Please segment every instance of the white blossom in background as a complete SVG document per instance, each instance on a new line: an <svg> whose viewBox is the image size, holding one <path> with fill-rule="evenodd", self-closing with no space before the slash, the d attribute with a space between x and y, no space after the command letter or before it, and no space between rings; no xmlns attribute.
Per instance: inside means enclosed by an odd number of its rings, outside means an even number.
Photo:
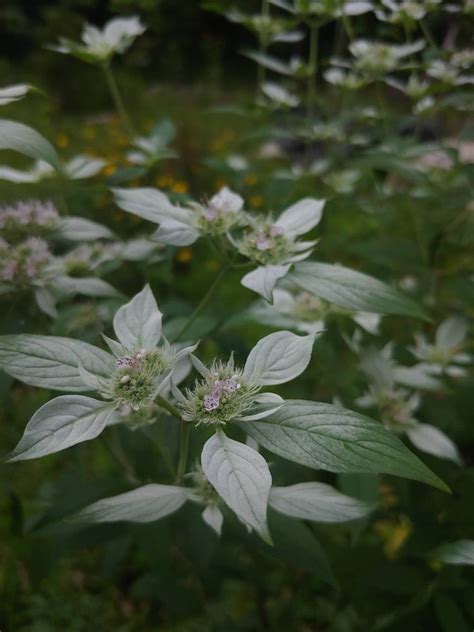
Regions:
<svg viewBox="0 0 474 632"><path fill-rule="evenodd" d="M235 8L223 13L229 21L240 24L256 34L258 40L267 46L273 43L294 43L304 39L304 33L294 29L294 23L290 20L267 15L258 14L252 15L243 13L239 10Z"/></svg>
<svg viewBox="0 0 474 632"><path fill-rule="evenodd" d="M449 86L474 84L474 74L467 75L462 72L464 67L452 63L452 61L447 61L439 59L431 62L428 66L426 71L429 76Z"/></svg>
<svg viewBox="0 0 474 632"><path fill-rule="evenodd" d="M161 160L176 158L178 153L168 146L174 138L176 133L175 127L171 121L164 119L157 124L148 136L138 137L131 142L135 149L127 153L127 158L132 164L150 166Z"/></svg>
<svg viewBox="0 0 474 632"><path fill-rule="evenodd" d="M345 169L340 171L332 171L323 176L323 181L329 186L338 194L350 194L355 190L357 182L358 182L362 175L360 171L355 169Z"/></svg>
<svg viewBox="0 0 474 632"><path fill-rule="evenodd" d="M317 334L323 332L326 327L326 321L334 315L346 315L352 318L356 324L369 334L375 335L379 333L381 318L380 314L372 314L361 312L351 313L331 305L325 301L307 292L290 292L288 289L274 288L272 305L265 301L258 301L249 308L247 314L251 319L274 328L286 328L309 334Z"/></svg>
<svg viewBox="0 0 474 632"><path fill-rule="evenodd" d="M319 16L327 18L336 18L344 15L349 16L357 16L372 11L374 7L373 3L366 0L343 0L336 2L332 0L270 0L271 3L289 12L300 17L307 18L311 16Z"/></svg>
<svg viewBox="0 0 474 632"><path fill-rule="evenodd" d="M427 2L424 0L381 0L383 9L374 10L378 20L395 24L399 24L412 25L418 21L423 19L429 12L434 10L441 0L431 0Z"/></svg>
<svg viewBox="0 0 474 632"><path fill-rule="evenodd" d="M66 38L59 38L59 45L49 46L52 50L65 54L69 54L89 63L101 63L106 62L115 54L121 54L125 52L138 36L142 34L146 29L137 16L126 18L113 18L102 29L90 24L85 24L81 35L82 43L77 43Z"/></svg>
<svg viewBox="0 0 474 632"><path fill-rule="evenodd" d="M242 197L232 191L228 187L224 187L206 203L188 202L188 208L171 204L166 195L156 189L149 188L127 189L113 189L118 207L160 225L153 235L152 239L164 244L183 246L193 244L199 237L224 235L231 229L246 223L246 217L243 211L244 202Z"/></svg>
<svg viewBox="0 0 474 632"><path fill-rule="evenodd" d="M414 100L419 100L424 97L425 97L430 88L431 82L427 79L421 77L415 73L410 75L407 81L403 82L397 79L390 77L385 78L385 82L389 85L403 92L405 95Z"/></svg>
<svg viewBox="0 0 474 632"><path fill-rule="evenodd" d="M467 376L467 366L473 363L473 356L463 351L466 342L468 331L468 322L460 317L450 317L442 322L436 330L434 343L430 343L423 334L415 334L415 346L409 349L417 359L423 363L429 373L436 375L447 375L454 378Z"/></svg>
<svg viewBox="0 0 474 632"><path fill-rule="evenodd" d="M247 159L243 156L238 154L231 154L224 160L227 166L234 171L238 172L247 170L249 167L249 163Z"/></svg>
<svg viewBox="0 0 474 632"><path fill-rule="evenodd" d="M354 58L351 62L337 58L332 58L331 62L333 66L339 66L361 75L371 81L376 80L388 73L406 67L405 58L419 52L425 47L425 43L422 39L409 44L401 45L391 44L380 41L375 41L364 39L359 39L352 42L349 46L349 50Z"/></svg>
<svg viewBox="0 0 474 632"><path fill-rule="evenodd" d="M326 81L331 84L348 90L358 90L367 84L366 78L361 75L354 72L336 67L332 67L323 72L323 76ZM335 63L337 63L338 59L335 59Z"/></svg>
<svg viewBox="0 0 474 632"><path fill-rule="evenodd" d="M418 385L422 388L429 387L430 376L420 364L415 367L397 367L391 359L391 350L390 346L381 352L372 349L362 354L361 359L361 368L369 380L369 390L355 401L361 408L374 409L385 427L398 434L405 434L418 449L441 458L448 459L460 464L461 459L456 446L450 438L442 431L436 427L429 424L421 423L416 416L421 404L421 396L419 392L414 390ZM408 387L396 385L405 382Z"/></svg>
<svg viewBox="0 0 474 632"><path fill-rule="evenodd" d="M59 214L54 204L50 201L33 200L23 200L6 206L0 207L0 229L4 237L8 239L19 234L25 234L34 235L47 233L53 230L57 225L59 221Z"/></svg>
<svg viewBox="0 0 474 632"><path fill-rule="evenodd" d="M313 229L321 220L325 201L312 198L305 198L286 209L276 220L270 215L266 217L258 217L248 216L249 225L242 237L236 239L229 235L230 240L240 253L259 266L240 280L244 286L258 293L268 301L272 302L273 289L278 280L284 277L289 271L293 263L301 261L310 255L317 241L300 241L299 237Z"/></svg>
<svg viewBox="0 0 474 632"><path fill-rule="evenodd" d="M22 170L11 168L7 166L0 166L0 179L20 183L35 183L50 178L57 177L57 171L49 164L40 160L35 162L32 168L28 170ZM104 160L83 155L78 155L67 162L63 167L63 173L65 177L74 180L85 179L96 176L103 168L107 164Z"/></svg>
<svg viewBox="0 0 474 632"><path fill-rule="evenodd" d="M266 82L262 84L261 89L264 94L269 100L273 104L280 107L291 108L297 107L301 100L296 96L290 93L287 89L280 85L272 82Z"/></svg>
<svg viewBox="0 0 474 632"><path fill-rule="evenodd" d="M9 86L0 89L0 106L9 104L17 101L21 99L25 96L32 90L34 90L33 86L29 84L17 84Z"/></svg>

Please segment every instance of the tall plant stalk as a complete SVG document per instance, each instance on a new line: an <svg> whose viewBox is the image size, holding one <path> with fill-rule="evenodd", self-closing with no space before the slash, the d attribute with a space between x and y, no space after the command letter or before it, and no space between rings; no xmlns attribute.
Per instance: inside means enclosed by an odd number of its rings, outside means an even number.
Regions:
<svg viewBox="0 0 474 632"><path fill-rule="evenodd" d="M257 74L256 97L257 102L260 95L260 90L262 85L265 81L266 77L266 67L259 63L257 65ZM259 37L259 50L260 54L265 54L268 47L268 40L266 34L262 35L260 32ZM264 19L268 19L270 16L270 4L269 0L262 0L261 9L261 17Z"/></svg>
<svg viewBox="0 0 474 632"><path fill-rule="evenodd" d="M317 82L318 62L318 55L319 23L314 20L309 21L310 34L308 64L307 90L306 99L306 110L308 123L310 123L315 111L315 103Z"/></svg>
<svg viewBox="0 0 474 632"><path fill-rule="evenodd" d="M103 70L110 93L116 109L128 134L133 138L136 134L133 125L126 109L121 95L114 75L111 68L110 63L107 62L102 65Z"/></svg>

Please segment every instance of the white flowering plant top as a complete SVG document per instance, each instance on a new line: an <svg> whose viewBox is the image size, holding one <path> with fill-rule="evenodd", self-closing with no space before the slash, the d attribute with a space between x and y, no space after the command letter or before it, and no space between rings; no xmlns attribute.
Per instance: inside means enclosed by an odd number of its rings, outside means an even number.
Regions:
<svg viewBox="0 0 474 632"><path fill-rule="evenodd" d="M136 38L144 32L147 28L141 23L139 18L134 16L127 18L115 18L109 21L102 29L90 24L85 24L81 36L81 42L77 43L66 38L60 38L59 45L50 46L51 49L64 54L69 54L82 60L94 64L108 62L114 54L122 54L129 48Z"/></svg>
<svg viewBox="0 0 474 632"><path fill-rule="evenodd" d="M28 384L73 393L52 399L33 415L20 442L8 458L14 461L44 456L96 437L110 425L119 423L133 425L133 413L141 410L153 418L157 407L170 413L185 427L212 429L212 435L203 446L200 468L189 473L193 486L146 485L131 492L95 503L79 514L78 519L92 521L129 520L143 522L155 520L177 510L188 499L205 506L202 519L219 534L223 523L219 503L224 502L250 530L255 530L266 542L271 543L266 514L268 505L290 515L325 521L351 520L368 512L370 508L340 495L342 510L317 509L319 495L335 497L339 494L329 486L301 485L292 503L288 498L289 489L272 487L272 478L267 460L253 447L228 435L239 429L259 444L285 457L310 466L336 471L383 471L402 474L442 487L443 483L409 452L396 437L372 420L334 406L294 400L285 401L279 394L265 389L292 381L308 367L315 335L300 336L287 331L274 332L257 342L242 365L236 362L233 355L226 361L215 359L208 367L193 354L198 344L171 345L162 334L162 316L151 289L147 286L128 303L119 308L112 322L117 340L103 336L111 353L77 340L52 336L24 335L0 337L0 367L12 376ZM187 370L179 367L185 362L200 374L189 388L181 391L176 383L186 378ZM369 460L364 456L366 436L372 436L379 446ZM349 456L339 450L348 440L358 446L358 451ZM96 391L102 399L76 394L84 391Z"/></svg>
<svg viewBox="0 0 474 632"><path fill-rule="evenodd" d="M356 400L356 404L363 409L377 410L381 422L389 429L399 434L405 434L416 448L424 452L461 464L461 458L454 442L440 429L430 424L422 423L417 419L416 415L422 403L422 390L442 390L443 386L439 381L432 379L430 370L422 363L409 368L396 365L391 358L391 348L389 347L381 352L372 349L361 354L361 367L369 380L369 390Z"/></svg>

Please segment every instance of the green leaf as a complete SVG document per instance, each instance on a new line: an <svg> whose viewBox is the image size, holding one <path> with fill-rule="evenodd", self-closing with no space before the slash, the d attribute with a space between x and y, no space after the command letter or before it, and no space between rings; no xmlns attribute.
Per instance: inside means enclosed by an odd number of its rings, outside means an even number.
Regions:
<svg viewBox="0 0 474 632"><path fill-rule="evenodd" d="M334 405L300 400L288 400L277 412L256 422L236 422L246 433L264 447L289 460L317 469L323 469L334 472L367 472L391 474L425 482L445 491L449 491L446 485L414 455L407 448L395 435L387 430L379 423L367 417Z"/></svg>
<svg viewBox="0 0 474 632"><path fill-rule="evenodd" d="M91 523L122 521L144 523L156 521L178 510L188 498L189 494L186 488L177 486L156 484L149 484L132 491L98 501L88 506L73 516L73 520Z"/></svg>
<svg viewBox="0 0 474 632"><path fill-rule="evenodd" d="M37 160L42 160L53 166L58 171L62 171L58 156L53 146L40 134L35 130L21 123L4 119L0 119L0 149L11 150L16 151Z"/></svg>
<svg viewBox="0 0 474 632"><path fill-rule="evenodd" d="M432 552L431 557L447 564L464 565L474 565L474 540L459 540L454 542L444 544L439 546Z"/></svg>
<svg viewBox="0 0 474 632"><path fill-rule="evenodd" d="M0 336L0 368L13 377L27 384L57 390L72 392L78 392L90 390L84 383L80 376L79 365L91 373L99 377L110 377L115 369L115 362L112 355L94 346L84 342L62 337L22 334Z"/></svg>
<svg viewBox="0 0 474 632"><path fill-rule="evenodd" d="M439 593L434 596L434 606L438 621L441 627L442 632L472 632L472 627L466 620L461 609L457 604L448 594Z"/></svg>
<svg viewBox="0 0 474 632"><path fill-rule="evenodd" d="M414 301L388 285L372 277L338 265L333 265L310 262L301 262L295 265L294 270L286 278L302 289L331 303L353 311L361 311L385 314L393 314L404 315L427 319L426 315L421 307Z"/></svg>
<svg viewBox="0 0 474 632"><path fill-rule="evenodd" d="M269 521L274 543L274 553L291 565L307 570L313 575L332 585L337 587L337 582L328 559L323 548L308 526L298 520L293 519L269 510Z"/></svg>
<svg viewBox="0 0 474 632"><path fill-rule="evenodd" d="M374 507L342 493L328 484L316 482L308 482L284 487L273 487L270 494L269 503L273 509L288 516L317 522L336 523L360 519L372 511Z"/></svg>
<svg viewBox="0 0 474 632"><path fill-rule="evenodd" d="M64 395L51 400L41 407L33 416L27 425L23 436L18 445L7 458L9 462L40 457L60 451L79 443L95 438L103 431L115 409L115 404L79 395Z"/></svg>
<svg viewBox="0 0 474 632"><path fill-rule="evenodd" d="M201 459L202 468L206 477L224 501L248 527L253 528L266 542L271 544L271 537L268 530L266 514L272 479L268 466L264 458L256 451L246 445L229 438L219 429L206 443L203 448Z"/></svg>

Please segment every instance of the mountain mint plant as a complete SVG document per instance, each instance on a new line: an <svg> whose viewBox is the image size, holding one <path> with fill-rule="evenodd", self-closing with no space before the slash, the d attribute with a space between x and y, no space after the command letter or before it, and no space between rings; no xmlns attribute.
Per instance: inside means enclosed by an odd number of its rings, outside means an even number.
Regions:
<svg viewBox="0 0 474 632"><path fill-rule="evenodd" d="M124 476L113 473L114 490L75 498L63 513L71 523L153 522L177 513L169 540L182 517L193 538L204 520L210 538L241 536L252 562L270 551L245 529L290 558L297 557L332 589L323 595L334 609L334 620L315 624L318 629L398 629L421 605L434 603L432 615L443 607L460 576L437 570L417 531L400 565L396 558L403 546L398 530L389 547L378 542L387 522L406 521L414 532L422 507L408 501L423 493L378 478L383 475L403 477L449 492L446 484L406 446L425 452L456 492L469 490L469 477L461 468L472 456L458 438L469 430L444 415L469 407L469 327L461 306L472 265L471 136L456 116L470 108L466 86L472 82L473 51L466 47L455 50L456 28L441 37L441 20L433 37L424 21L440 10L453 17L469 13L469 7L430 2L299 0L262 0L260 13L245 14L216 0L207 5L257 35L258 49L242 53L257 64L257 85L245 107L229 109L243 115L250 134L231 129L222 139L206 138L206 146L219 146L211 157L190 152L184 168L178 149L183 136L170 120L132 122L111 69L111 58L126 51L146 29L138 17L114 18L101 28L86 24L79 43L62 38L54 49L100 67L127 134L116 129L114 117L100 116L100 127L109 125L122 153L80 149L65 160L40 132L15 120L0 119L0 147L34 161L30 169L1 165L0 180L36 192L0 208L0 298L6 318L5 335L0 336L1 391L11 389L16 403L34 387L63 393L46 401L32 416L7 461L16 462L50 455L99 437ZM337 582L308 521L329 525L359 520L338 533L321 532L340 558L370 529L365 545L395 554L383 567L389 587L401 581L412 587L411 565L422 559L423 577L438 573L405 603L371 618L368 604L344 617L348 581ZM436 529L449 529L441 495L426 500L432 531L426 541L436 541ZM18 100L36 89L26 83L0 89L0 104L15 108ZM52 317L48 336L35 333L44 326L20 301L33 295L40 310ZM438 559L458 564L457 543L441 547ZM319 34L331 34L336 21L334 48L319 47ZM343 407L342 400L373 413L376 420ZM381 351L366 348L367 333L381 341ZM280 43L290 52L277 58L267 50ZM355 555L349 580L364 570ZM111 228L81 215L109 217ZM162 161L173 158L178 177ZM432 418L439 404L442 430ZM378 269L386 282L363 272ZM164 324L152 287L167 315ZM375 25L368 39L364 29L371 19ZM145 287L129 300L130 287ZM136 464L137 454L154 456ZM95 135L86 125L84 140ZM12 416L9 432L18 432ZM368 516L377 509L375 524Z"/></svg>

